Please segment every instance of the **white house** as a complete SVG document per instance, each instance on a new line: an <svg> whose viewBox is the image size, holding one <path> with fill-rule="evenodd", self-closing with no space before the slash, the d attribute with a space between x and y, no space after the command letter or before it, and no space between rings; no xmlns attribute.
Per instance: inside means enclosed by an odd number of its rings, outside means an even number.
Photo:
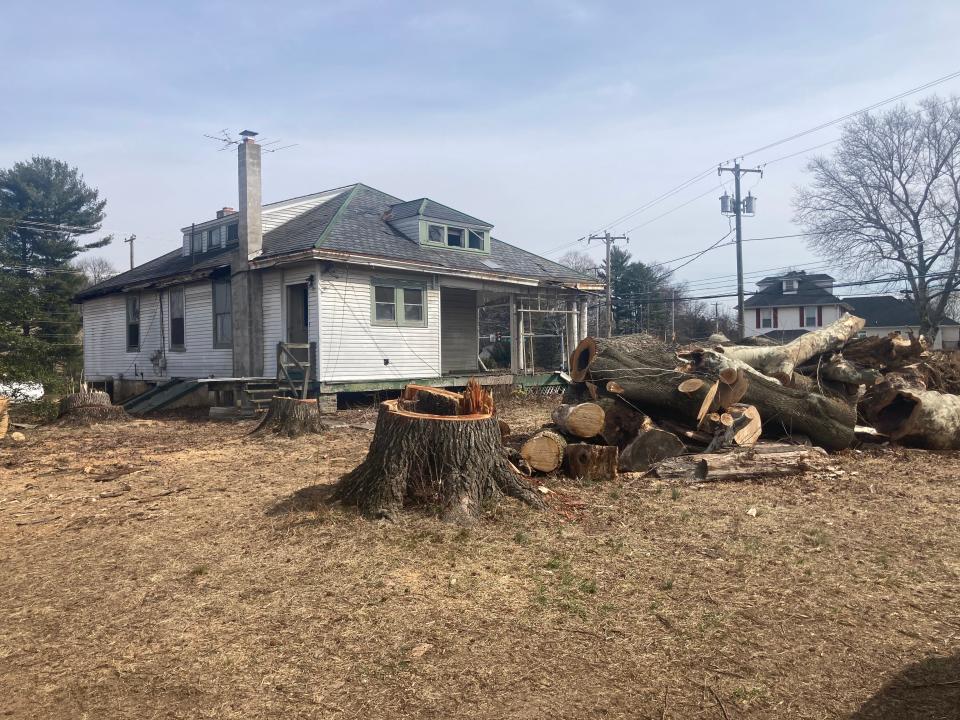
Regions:
<svg viewBox="0 0 960 720"><path fill-rule="evenodd" d="M178 248L80 293L84 325L84 369L87 381L101 383L122 398L156 385L149 408L198 389L225 390L250 400L259 388L268 395L306 379L311 394L334 395L341 391L395 388L410 380L455 386L478 371L478 308L489 304L509 307L511 369L487 381L507 383L534 373L532 348L527 349L532 314L550 310L564 319L561 341L567 351L586 334L586 296L602 287L597 280L492 237L492 224L424 197L408 202L360 183L264 205L260 201L260 147L246 130L239 146L239 209L223 208L213 217L185 225Z"/></svg>
<svg viewBox="0 0 960 720"><path fill-rule="evenodd" d="M842 300L833 294L834 278L825 274L808 274L804 271L792 271L783 275L765 277L757 283L759 290L744 302L745 336L767 335L781 340L792 339L812 329L828 325L838 319L847 308Z"/></svg>
<svg viewBox="0 0 960 720"><path fill-rule="evenodd" d="M853 314L865 319L866 324L860 336L884 336L894 333L906 335L910 333L919 335L919 319L913 305L907 301L890 295L847 297L842 301L850 307ZM933 349L955 350L960 348L960 324L950 318L946 318L941 324L936 338L933 344Z"/></svg>

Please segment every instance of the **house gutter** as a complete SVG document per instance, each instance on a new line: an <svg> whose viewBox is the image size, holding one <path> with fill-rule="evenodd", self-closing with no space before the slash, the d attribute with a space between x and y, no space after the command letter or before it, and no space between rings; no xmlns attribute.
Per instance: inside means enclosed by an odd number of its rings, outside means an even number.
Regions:
<svg viewBox="0 0 960 720"><path fill-rule="evenodd" d="M250 260L251 267L261 269L310 260L326 260L365 267L394 269L469 278L486 281L521 285L533 287L544 285L557 284L568 289L583 290L599 290L603 288L602 284L589 282L573 283L565 283L561 281L544 281L505 274L498 274L440 267L421 263L390 260L374 256L360 256L350 253L327 250L313 249L292 254Z"/></svg>

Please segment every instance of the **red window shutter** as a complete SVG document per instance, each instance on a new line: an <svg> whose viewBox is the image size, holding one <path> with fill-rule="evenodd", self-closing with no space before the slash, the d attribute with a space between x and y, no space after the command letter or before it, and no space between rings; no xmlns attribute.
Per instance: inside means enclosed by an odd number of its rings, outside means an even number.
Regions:
<svg viewBox="0 0 960 720"><path fill-rule="evenodd" d="M818 306L817 309L817 325L822 327L823 323L822 310L822 306Z"/></svg>
<svg viewBox="0 0 960 720"><path fill-rule="evenodd" d="M761 311L760 309L756 309L756 328L761 328Z"/></svg>
<svg viewBox="0 0 960 720"><path fill-rule="evenodd" d="M804 307L800 307L799 310L799 327L804 327L804 320L805 322L804 311L805 311Z"/></svg>
<svg viewBox="0 0 960 720"><path fill-rule="evenodd" d="M778 328L778 310L777 308L773 308L773 328Z"/></svg>

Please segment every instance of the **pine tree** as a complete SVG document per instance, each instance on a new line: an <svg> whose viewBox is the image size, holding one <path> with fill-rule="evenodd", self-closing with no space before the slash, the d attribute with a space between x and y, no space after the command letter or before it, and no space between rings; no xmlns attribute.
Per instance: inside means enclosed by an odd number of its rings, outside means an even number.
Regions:
<svg viewBox="0 0 960 720"><path fill-rule="evenodd" d="M38 380L49 386L65 374L75 372L81 355L78 339L80 315L71 299L84 283L84 276L70 263L85 250L106 246L111 240L110 235L84 245L78 238L100 231L106 201L100 199L98 190L87 185L78 170L61 161L45 157L35 157L0 172L0 332L0 381Z"/></svg>

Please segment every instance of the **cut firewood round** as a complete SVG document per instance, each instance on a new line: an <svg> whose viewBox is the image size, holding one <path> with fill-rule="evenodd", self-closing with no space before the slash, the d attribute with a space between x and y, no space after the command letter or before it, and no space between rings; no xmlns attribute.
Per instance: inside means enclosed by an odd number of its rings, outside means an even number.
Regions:
<svg viewBox="0 0 960 720"><path fill-rule="evenodd" d="M545 507L543 499L511 466L502 444L499 423L490 413L483 413L449 416L419 414L401 409L397 399L381 403L373 439L366 458L361 465L341 478L334 490L332 500L358 506L368 516L396 520L406 504L439 505L442 520L464 524L475 522L487 504L507 494L537 508Z"/></svg>
<svg viewBox="0 0 960 720"><path fill-rule="evenodd" d="M695 393L705 385L704 379L694 377L693 378L689 378L683 381L679 384L677 389L681 392L687 394Z"/></svg>
<svg viewBox="0 0 960 720"><path fill-rule="evenodd" d="M122 406L112 404L108 393L100 391L92 391L70 394L60 400L59 405L58 423L62 425L84 425L94 423L125 421L131 419Z"/></svg>
<svg viewBox="0 0 960 720"><path fill-rule="evenodd" d="M594 403L581 403L559 405L552 413L552 421L566 434L582 438L593 438L603 430L605 414L603 408Z"/></svg>
<svg viewBox="0 0 960 720"><path fill-rule="evenodd" d="M722 381L718 388L717 397L717 406L724 409L734 404L739 403L746 393L749 388L749 382L748 375L742 369L736 368L725 368L720 371L720 380Z"/></svg>
<svg viewBox="0 0 960 720"><path fill-rule="evenodd" d="M552 472L558 468L562 462L567 442L560 434L545 429L531 437L521 446L520 453L529 466L535 470L542 472Z"/></svg>
<svg viewBox="0 0 960 720"><path fill-rule="evenodd" d="M719 415L719 421L722 426L727 427L731 427L734 421L734 417L728 412L725 412Z"/></svg>
<svg viewBox="0 0 960 720"><path fill-rule="evenodd" d="M733 367L726 367L721 369L718 375L721 382L727 385L733 385L737 380L739 376L738 369Z"/></svg>
<svg viewBox="0 0 960 720"><path fill-rule="evenodd" d="M308 433L320 433L327 430L321 419L319 403L315 400L308 400L279 396L274 396L264 417L251 434L260 434L269 431L292 438Z"/></svg>
<svg viewBox="0 0 960 720"><path fill-rule="evenodd" d="M611 380L606 383L606 391L609 393L619 395L624 392L624 388L620 384L615 381Z"/></svg>
<svg viewBox="0 0 960 720"><path fill-rule="evenodd" d="M754 406L739 404L729 407L729 414L732 418L731 427L736 423L736 431L733 437L734 443L740 446L751 446L757 443L762 431L762 422L759 412Z"/></svg>
<svg viewBox="0 0 960 720"><path fill-rule="evenodd" d="M593 445L586 443L572 443L567 445L564 456L564 461L567 473L572 477L588 482L615 479L617 475L618 455L618 449L614 446Z"/></svg>

